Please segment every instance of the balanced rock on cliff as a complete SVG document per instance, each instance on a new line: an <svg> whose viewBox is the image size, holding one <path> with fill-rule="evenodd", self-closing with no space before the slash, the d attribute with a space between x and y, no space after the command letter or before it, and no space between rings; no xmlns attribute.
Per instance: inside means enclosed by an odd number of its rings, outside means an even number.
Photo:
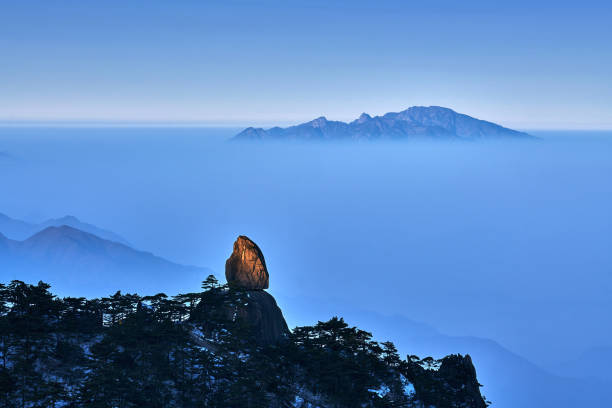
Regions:
<svg viewBox="0 0 612 408"><path fill-rule="evenodd" d="M267 289L269 285L269 276L262 251L259 248L252 240L245 236L239 236L233 246L233 252L226 261L225 270L226 280L230 286L242 288L248 290L258 290Z"/></svg>
<svg viewBox="0 0 612 408"><path fill-rule="evenodd" d="M230 300L224 312L228 321L238 320L250 329L255 341L261 345L277 343L288 336L290 332L282 313L273 296L263 290L269 288L269 276L262 251L252 240L245 236L239 236L233 246L233 252L227 260L225 268L226 279L230 290L224 294L229 298L242 293L246 297L237 302Z"/></svg>

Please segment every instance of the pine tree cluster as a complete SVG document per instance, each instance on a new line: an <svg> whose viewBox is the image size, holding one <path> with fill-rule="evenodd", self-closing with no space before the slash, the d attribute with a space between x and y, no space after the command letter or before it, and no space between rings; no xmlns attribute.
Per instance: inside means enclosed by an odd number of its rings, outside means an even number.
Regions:
<svg viewBox="0 0 612 408"><path fill-rule="evenodd" d="M450 356L438 361L411 356L403 361L392 343L373 341L370 333L349 326L339 317L312 326L296 327L288 337L277 344L262 346L253 341L248 323L235 318L231 312L249 300L244 292L221 285L211 276L203 283L202 292L181 294L171 297L161 294L150 296L117 293L101 299L58 298L49 291L50 285L40 282L35 286L17 280L0 287L0 406L8 408L48 407L128 408L263 407L467 407L480 408L485 406L474 378L462 356Z"/></svg>

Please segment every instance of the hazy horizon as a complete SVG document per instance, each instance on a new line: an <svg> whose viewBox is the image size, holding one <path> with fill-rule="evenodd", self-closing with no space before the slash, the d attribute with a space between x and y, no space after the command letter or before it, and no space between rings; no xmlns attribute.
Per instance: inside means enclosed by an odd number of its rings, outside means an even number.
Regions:
<svg viewBox="0 0 612 408"><path fill-rule="evenodd" d="M609 255L604 250L612 233L608 211L612 194L606 178L612 134L604 132L536 132L543 143L407 143L355 145L236 145L223 143L239 129L171 128L1 128L0 149L17 159L0 163L5 194L0 212L19 219L40 220L69 214L119 234L138 247L173 261L212 268L222 277L222 266L233 239L239 234L252 235L265 251L271 269L273 293L302 293L313 285L294 273L286 275L301 258L295 251L303 244L328 263L323 270L338 269L326 278L323 295L353 304L334 289L344 274L383 271L395 264L385 254L398 252L394 245L400 225L422 237L403 238L415 245L414 265L426 266L431 273L446 275L437 284L475 313L509 313L502 328L480 317L475 320L458 318L459 309L432 309L419 318L446 332L494 338L524 355L551 360L557 351L545 342L534 343L534 336L551 336L570 315L544 319L540 313L552 313L553 304L574 315L579 307L588 307L590 318L579 320L591 329L592 346L604 344L610 333L599 324L597 308L592 310L592 302L607 302L601 290L611 283L604 272L609 266ZM353 260L343 266L332 260L337 239L321 233L326 226L341 234L351 231L351 240L370 232L377 237L357 245L369 254L359 267ZM362 286L351 282L350 290L375 292L370 309L382 311L403 308L401 293L382 295L391 289L386 282ZM452 289L460 281L445 272L449 261L426 259L437 251L458 263L449 270L476 269L466 275L466 283L492 285L505 282L491 294L474 295L467 285ZM593 287L580 282L589 303L559 303L578 286L570 278L577 268L588 270ZM525 308L532 304L534 319L544 325L526 338L515 331L524 324L511 307ZM527 297L481 308L490 301L500 302L502 292L531 279L535 288L526 292ZM536 289L542 290L556 269L559 273L549 305L535 306ZM511 267L510 260L523 269L516 283L509 282ZM576 335L565 334L564 347L579 347ZM297 227L300 242L290 246L285 242ZM239 197L245 194L248 212L241 215ZM478 253L471 245L485 245L488 255ZM487 269L502 275L495 278L480 274ZM401 274L392 273L388 278L407 283ZM348 257L346 242L337 248ZM592 235L585 241L573 231ZM533 253L531 239L540 250ZM245 192L232 190L240 184ZM404 205L414 212L403 213ZM353 225L357 218L364 226ZM435 239L434 230L444 239ZM499 210L501 218L492 217Z"/></svg>
<svg viewBox="0 0 612 408"><path fill-rule="evenodd" d="M139 127L170 128L203 128L214 129L219 128L232 129L238 132L248 127L254 127L267 129L275 126L286 127L300 124L315 119L315 118L291 121L251 121L247 120L225 121L187 121L141 120L91 120L87 119L77 120L58 119L54 120L0 120L0 127L59 127L77 127L88 128L107 127L128 128ZM587 126L577 127L522 127L500 122L494 122L504 127L529 133L530 131L537 132L545 131L566 132L606 132L612 130L612 124L608 127L591 127ZM357 118L332 118L325 115L318 116L324 116L329 120L348 122ZM475 117L475 118L488 121L487 119Z"/></svg>

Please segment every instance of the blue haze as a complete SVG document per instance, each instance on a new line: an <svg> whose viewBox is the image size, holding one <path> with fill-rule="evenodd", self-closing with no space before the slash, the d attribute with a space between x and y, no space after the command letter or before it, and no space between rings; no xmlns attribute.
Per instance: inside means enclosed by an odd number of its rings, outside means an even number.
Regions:
<svg viewBox="0 0 612 408"><path fill-rule="evenodd" d="M578 353L595 346L612 346L610 320L612 282L612 216L612 141L610 132L533 132L543 140L529 143L429 143L334 145L279 144L233 144L225 141L239 129L179 128L43 128L6 127L0 129L0 150L10 153L11 159L0 159L0 211L14 217L37 221L69 214L121 235L136 247L181 263L210 267L222 279L224 262L238 233L251 236L264 251L271 272L271 292L291 300L297 315L287 317L295 324L319 318L308 314L309 302L318 299L349 307L400 315L428 323L449 334L489 337L538 363L553 363L562 355ZM106 295L90 286L78 294L92 296Z"/></svg>

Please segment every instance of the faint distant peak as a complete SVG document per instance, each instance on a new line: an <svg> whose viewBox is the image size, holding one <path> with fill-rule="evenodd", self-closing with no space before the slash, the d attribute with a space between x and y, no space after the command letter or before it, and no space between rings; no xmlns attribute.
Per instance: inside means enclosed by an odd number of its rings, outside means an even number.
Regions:
<svg viewBox="0 0 612 408"><path fill-rule="evenodd" d="M102 240L102 239L94 235L78 229L71 227L67 225L61 225L59 226L50 226L38 232L30 237L25 241L32 241L51 238L51 239L55 239L61 236L64 237L71 237L75 238L90 237L94 239Z"/></svg>
<svg viewBox="0 0 612 408"><path fill-rule="evenodd" d="M41 223L29 223L21 220L13 219L5 214L0 213L0 231L10 238L17 240L23 240L38 233L50 227L56 227L67 226L77 230L86 232L94 235L109 241L120 243L127 246L132 246L124 238L114 232L103 229L91 224L83 222L73 215L68 215L58 218L50 219Z"/></svg>
<svg viewBox="0 0 612 408"><path fill-rule="evenodd" d="M82 222L76 217L71 215L67 215L56 219L54 219L54 221L61 222L71 222L78 223Z"/></svg>
<svg viewBox="0 0 612 408"><path fill-rule="evenodd" d="M60 226L64 225L83 231L90 233L110 241L117 242L129 246L131 245L122 237L115 233L98 227L88 223L83 222L73 215L67 215L60 218L51 219L39 225L42 227L49 226Z"/></svg>
<svg viewBox="0 0 612 408"><path fill-rule="evenodd" d="M326 125L328 121L326 117L325 116L321 116L309 122L313 127L322 127Z"/></svg>
<svg viewBox="0 0 612 408"><path fill-rule="evenodd" d="M372 119L372 117L368 114L364 112L364 113L361 114L357 120L357 123L363 123Z"/></svg>

